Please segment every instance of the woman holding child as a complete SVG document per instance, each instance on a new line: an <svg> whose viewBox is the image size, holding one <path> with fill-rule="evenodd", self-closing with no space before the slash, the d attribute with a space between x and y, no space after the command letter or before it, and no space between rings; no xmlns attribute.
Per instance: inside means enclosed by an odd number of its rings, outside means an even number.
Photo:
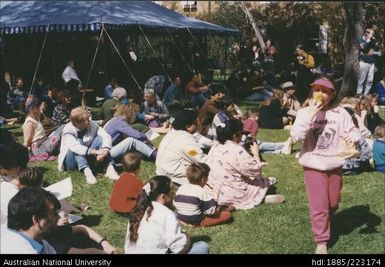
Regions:
<svg viewBox="0 0 385 267"><path fill-rule="evenodd" d="M220 205L231 205L238 209L250 209L260 204L264 201L267 203L279 203L284 201L283 195L274 195L266 196L267 189L275 183L275 179L262 177L261 169L266 163L260 162L258 144L251 145L252 156L239 144L242 136L243 126L239 120L229 120L222 124L217 129L217 140L208 155L207 163L211 170L207 184L214 199Z"/></svg>

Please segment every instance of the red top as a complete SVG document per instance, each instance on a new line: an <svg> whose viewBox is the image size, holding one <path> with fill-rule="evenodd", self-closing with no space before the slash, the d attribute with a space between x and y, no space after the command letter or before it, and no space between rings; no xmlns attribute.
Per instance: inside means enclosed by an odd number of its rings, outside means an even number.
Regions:
<svg viewBox="0 0 385 267"><path fill-rule="evenodd" d="M114 186L109 204L110 208L116 212L125 213L129 213L133 209L136 204L138 195L142 190L143 186L143 182L139 178L139 177L131 173L124 172L119 178L116 182Z"/></svg>
<svg viewBox="0 0 385 267"><path fill-rule="evenodd" d="M258 132L258 124L256 120L249 118L243 121L243 131L247 131L248 132L255 138Z"/></svg>

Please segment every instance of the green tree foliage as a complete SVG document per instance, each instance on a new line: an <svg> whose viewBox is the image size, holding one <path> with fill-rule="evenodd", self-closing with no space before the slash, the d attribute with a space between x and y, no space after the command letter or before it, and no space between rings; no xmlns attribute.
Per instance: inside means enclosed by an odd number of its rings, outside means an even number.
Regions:
<svg viewBox="0 0 385 267"><path fill-rule="evenodd" d="M280 49L281 56L288 57L293 53L296 44L305 41L308 37L309 27L316 27L319 23L326 22L329 24L328 42L328 54L331 61L335 67L343 67L345 56L345 51L343 43L346 23L346 17L342 2L331 2L307 3L299 2L295 3L291 2L272 2L267 4L256 3L251 11L258 26L267 28L267 37L275 39ZM249 46L256 41L251 25L238 5L221 2L217 11L203 14L198 18L228 27L239 29L241 33L241 42ZM376 36L383 46L385 42L385 5L378 3L365 3L363 5L366 15L366 19L364 22L364 27L374 25Z"/></svg>

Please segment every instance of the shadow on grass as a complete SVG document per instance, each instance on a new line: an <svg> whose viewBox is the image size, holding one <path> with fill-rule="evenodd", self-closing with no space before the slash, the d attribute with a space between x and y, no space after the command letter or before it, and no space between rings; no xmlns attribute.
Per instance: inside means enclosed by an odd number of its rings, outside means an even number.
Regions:
<svg viewBox="0 0 385 267"><path fill-rule="evenodd" d="M331 227L332 233L331 238L329 242L329 247L333 247L336 243L341 235L347 235L353 231L357 228L364 226L366 226L359 230L359 233L363 234L367 234L378 233L377 226L379 226L382 221L380 217L370 211L370 207L366 205L359 205L341 211L334 215L331 219Z"/></svg>

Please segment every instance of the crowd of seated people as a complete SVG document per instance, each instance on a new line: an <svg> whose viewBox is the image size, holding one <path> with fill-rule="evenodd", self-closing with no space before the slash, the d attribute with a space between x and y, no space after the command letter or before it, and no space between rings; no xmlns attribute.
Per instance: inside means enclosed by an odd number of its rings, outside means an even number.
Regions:
<svg viewBox="0 0 385 267"><path fill-rule="evenodd" d="M33 90L28 94L23 87L23 78L18 78L14 87L1 91L6 97L6 108L2 108L3 123L22 122L11 112L16 110L25 114L22 119L23 140L20 145L8 131L0 129L5 141L0 144L2 253L117 253L117 249L92 229L84 225L70 225L64 216L60 217L58 213L63 204L41 187L44 175L28 165L29 161L56 160L58 171L78 171L84 175L86 184L95 185L100 178L96 175L102 169L104 176L114 183L109 202L100 205L108 205L113 212L125 217L129 216L124 248L124 253L209 253L208 243L200 241L192 244L189 236L182 232L182 226L195 227L205 227L232 222L232 210L247 210L266 203L284 203L285 197L280 194L270 194L269 190L281 177L268 177L262 172L267 163L262 157L262 153L283 154L290 155L298 136L291 136L281 142L266 142L257 137L260 128L290 130L295 124L294 133L299 130L298 113L304 119L303 111L313 108L317 93L313 89L315 82L308 85L301 93L294 80L282 77L279 81L272 74L275 70L274 59L277 51L271 43L261 64L267 68L260 67L252 69L244 78L240 88L231 88L220 82L208 82L198 73L193 73L188 81L179 75L174 75L170 86L166 86L165 76L160 74L151 76L144 86L143 94L132 100L126 89L120 86L116 78L112 78L104 89L105 99L98 112L94 112L83 103L81 89L82 84L75 71L73 61L69 61L65 74L65 88L58 89L53 86L43 87L43 79L37 79ZM342 169L345 174L355 174L373 170L384 173L385 159L384 146L385 130L384 121L379 112L379 104L383 104L381 82L375 87L379 93L347 98L335 104L360 135L352 146L357 153L344 158ZM147 184L139 177L142 159L155 163L155 171ZM243 114L237 105L233 92L242 90L241 96L249 95L248 101L255 101L254 106ZM158 133L165 134L157 147L145 133L149 129ZM325 78L322 73L319 77L306 75L306 80L312 78L321 83ZM9 153L18 153L18 163L8 159ZM30 222L22 225L21 217L27 218ZM306 89L311 93L306 100ZM30 212L21 215L26 208ZM40 227L43 221L48 223ZM122 164L123 172L119 171Z"/></svg>

